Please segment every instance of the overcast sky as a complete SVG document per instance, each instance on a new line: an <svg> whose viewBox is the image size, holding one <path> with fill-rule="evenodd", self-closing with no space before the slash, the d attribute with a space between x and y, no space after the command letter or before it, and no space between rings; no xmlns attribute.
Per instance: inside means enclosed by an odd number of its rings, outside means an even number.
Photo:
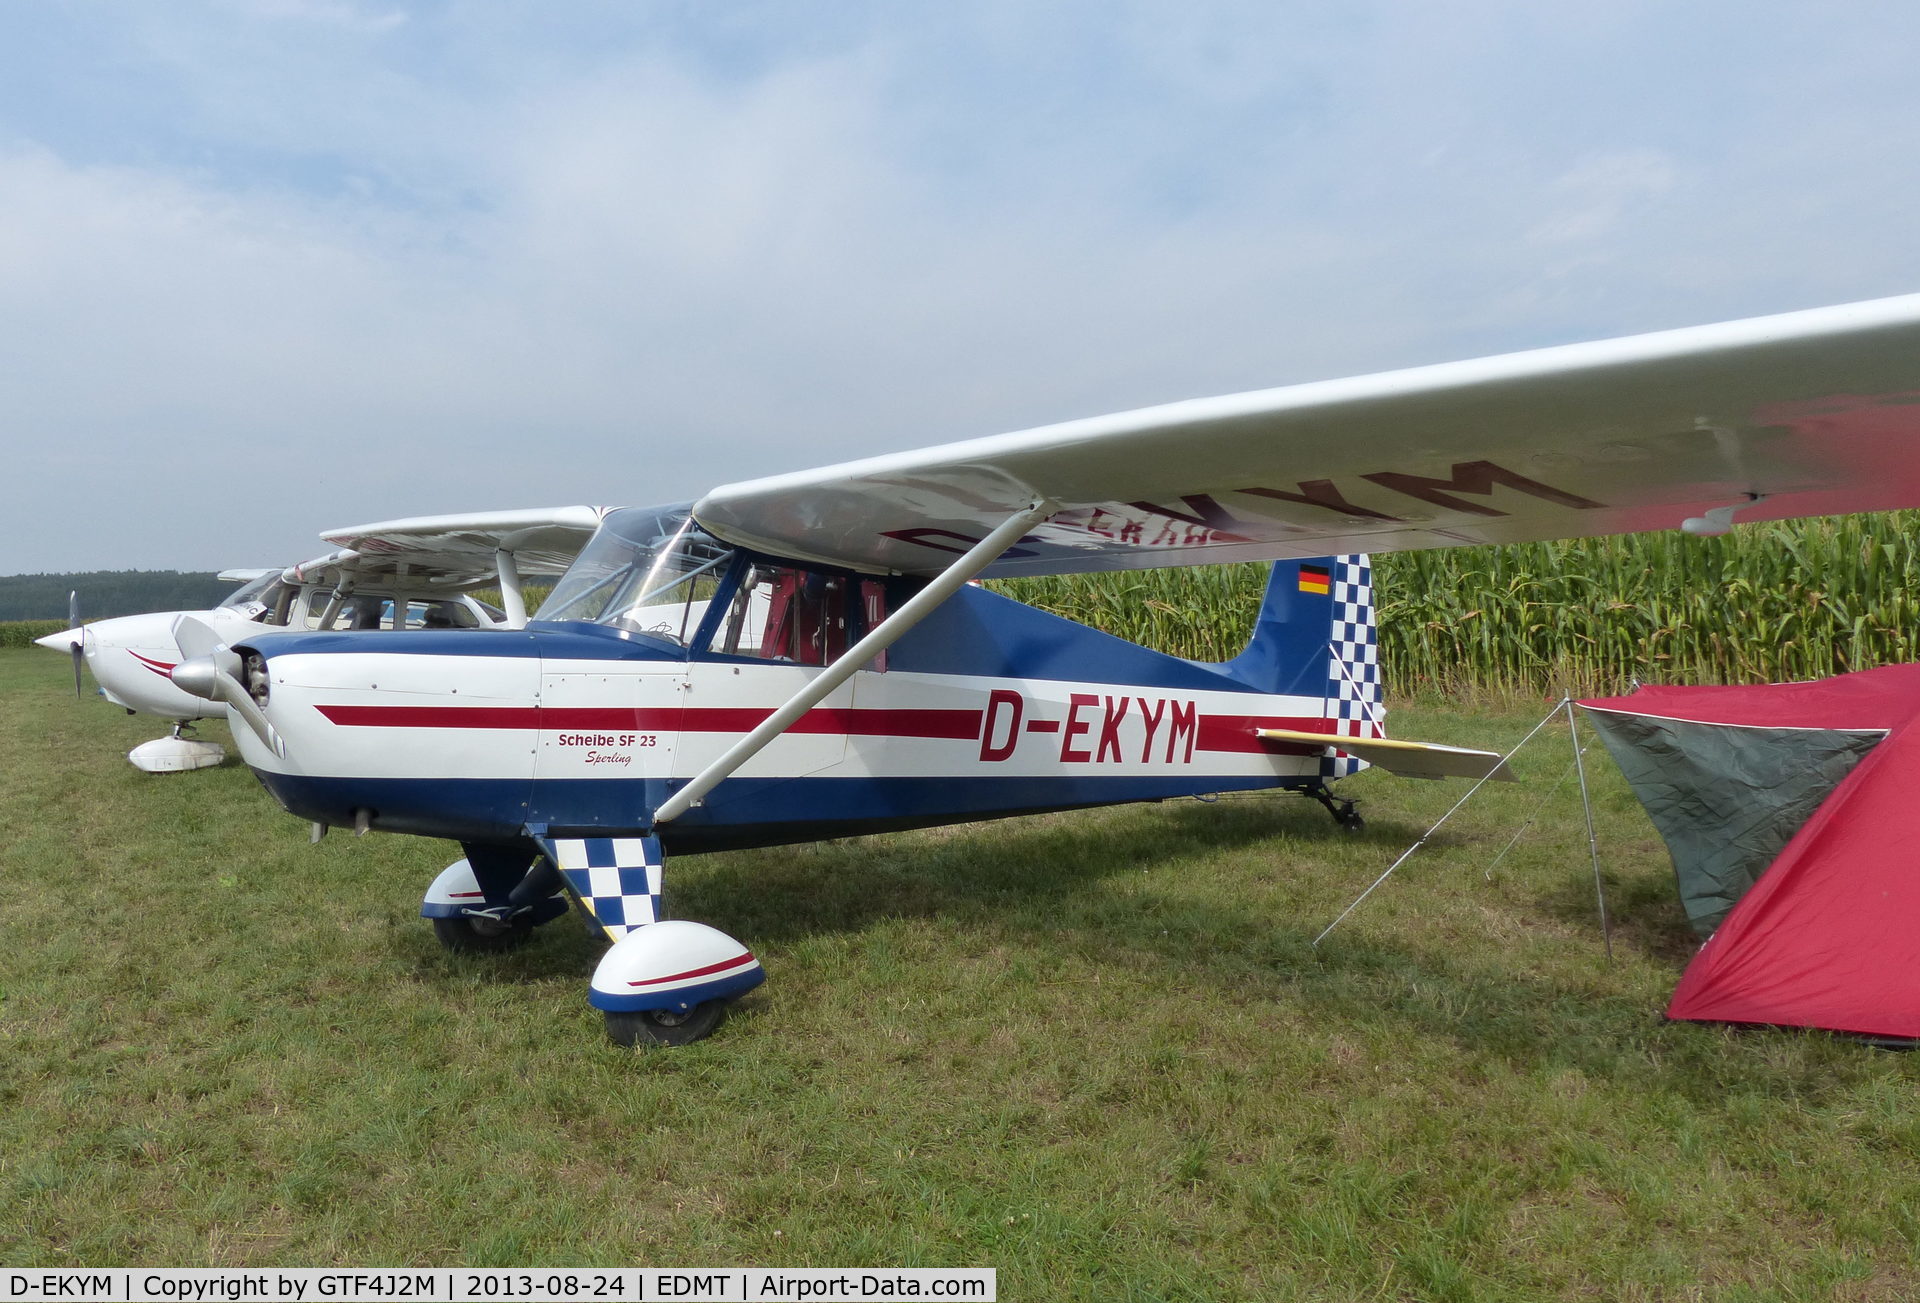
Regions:
<svg viewBox="0 0 1920 1303"><path fill-rule="evenodd" d="M1178 399L1919 290L1920 6L1894 4L1325 2L847 0L386 3L381 0L171 0L162 4L15 1L0 8L0 572L281 565L320 553L319 529L407 515L571 503L638 504L687 499L725 481Z"/></svg>

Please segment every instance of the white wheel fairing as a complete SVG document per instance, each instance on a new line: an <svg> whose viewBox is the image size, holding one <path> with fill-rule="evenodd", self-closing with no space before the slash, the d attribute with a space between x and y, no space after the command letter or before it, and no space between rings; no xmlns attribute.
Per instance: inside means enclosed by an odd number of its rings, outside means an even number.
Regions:
<svg viewBox="0 0 1920 1303"><path fill-rule="evenodd" d="M465 916L467 911L485 907L485 896L467 858L463 857L449 865L437 876L426 892L421 909L421 918L456 918ZM537 915L538 922L548 921L554 914ZM560 900L565 893L557 891L549 899Z"/></svg>
<svg viewBox="0 0 1920 1303"><path fill-rule="evenodd" d="M205 740L180 737L165 737L144 743L129 752L128 759L135 767L149 773L181 772L218 765L225 759L225 750L220 744Z"/></svg>
<svg viewBox="0 0 1920 1303"><path fill-rule="evenodd" d="M681 919L650 924L632 931L606 951L592 978L589 1004L604 1011L687 1010L707 1001L735 997L761 984L766 978L760 963L742 943L709 926Z"/></svg>
<svg viewBox="0 0 1920 1303"><path fill-rule="evenodd" d="M420 915L426 918L460 918L464 910L485 906L484 896L467 858L462 857L445 868L435 879L426 892Z"/></svg>

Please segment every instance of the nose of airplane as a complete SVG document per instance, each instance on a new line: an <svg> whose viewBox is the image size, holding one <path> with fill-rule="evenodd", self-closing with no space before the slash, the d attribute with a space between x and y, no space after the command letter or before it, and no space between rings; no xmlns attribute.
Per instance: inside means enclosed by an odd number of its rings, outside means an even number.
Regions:
<svg viewBox="0 0 1920 1303"><path fill-rule="evenodd" d="M222 700L218 685L219 671L212 656L204 656L183 661L173 666L169 672L169 677L175 686L193 696L217 702Z"/></svg>
<svg viewBox="0 0 1920 1303"><path fill-rule="evenodd" d="M81 644L82 630L76 627L35 639L34 644L56 651L69 653Z"/></svg>
<svg viewBox="0 0 1920 1303"><path fill-rule="evenodd" d="M230 706L269 750L284 759L286 755L286 744L261 708L267 701L267 677L259 653L250 651L236 652L222 645L215 647L211 653L186 659L172 667L168 675L176 687L191 695Z"/></svg>

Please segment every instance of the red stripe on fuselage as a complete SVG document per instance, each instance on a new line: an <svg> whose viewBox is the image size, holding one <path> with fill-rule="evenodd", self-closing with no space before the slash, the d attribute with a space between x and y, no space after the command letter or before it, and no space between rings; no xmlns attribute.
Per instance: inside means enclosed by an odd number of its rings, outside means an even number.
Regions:
<svg viewBox="0 0 1920 1303"><path fill-rule="evenodd" d="M322 705L315 708L333 724L346 727L667 732L745 734L773 713L763 708L464 707L353 705ZM980 710L815 708L789 729L792 733L978 741L983 714ZM1199 716L1194 750L1218 753L1308 754L1317 748L1259 738L1257 730L1267 728L1325 733L1335 739L1340 721L1318 718L1208 714ZM1062 721L1038 719L1026 723L1027 730L1057 732Z"/></svg>
<svg viewBox="0 0 1920 1303"><path fill-rule="evenodd" d="M316 708L331 722L340 726L464 729L747 733L774 713L771 708L600 708L382 706L321 705ZM924 738L976 741L980 733L982 711L978 710L819 708L810 711L788 730L795 733Z"/></svg>

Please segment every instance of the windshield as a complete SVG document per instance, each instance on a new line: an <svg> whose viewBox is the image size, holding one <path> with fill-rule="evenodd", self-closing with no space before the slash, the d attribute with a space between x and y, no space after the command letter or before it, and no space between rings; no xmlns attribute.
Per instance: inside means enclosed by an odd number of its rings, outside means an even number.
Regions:
<svg viewBox="0 0 1920 1303"><path fill-rule="evenodd" d="M685 645L695 633L724 574L733 550L708 535L692 520L687 505L668 508L626 509L610 513L541 606L540 620L587 621L608 625Z"/></svg>
<svg viewBox="0 0 1920 1303"><path fill-rule="evenodd" d="M233 608L237 609L259 604L264 601L262 595L266 590L280 579L280 572L274 571L259 576L243 585L219 603L222 608Z"/></svg>

